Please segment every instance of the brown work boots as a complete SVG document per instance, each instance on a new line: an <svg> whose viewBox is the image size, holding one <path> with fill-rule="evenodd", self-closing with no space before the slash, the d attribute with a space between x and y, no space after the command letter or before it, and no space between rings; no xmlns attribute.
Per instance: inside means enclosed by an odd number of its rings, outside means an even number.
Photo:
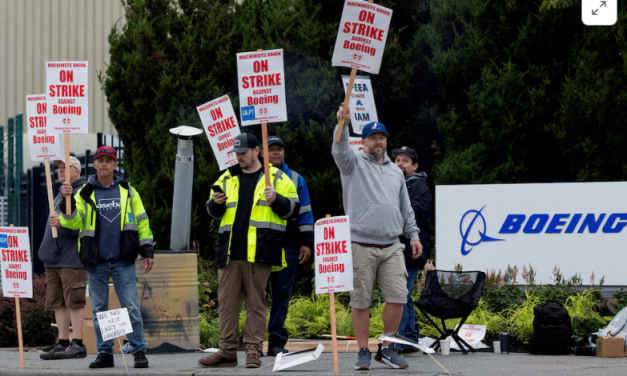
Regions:
<svg viewBox="0 0 627 376"><path fill-rule="evenodd" d="M226 367L235 367L239 364L237 358L226 358L221 355L217 353L210 356L205 357L199 360L198 363L200 366L209 368ZM255 352L247 353L246 368L259 368L262 362L259 354Z"/></svg>
<svg viewBox="0 0 627 376"><path fill-rule="evenodd" d="M205 357L199 360L198 364L203 367L213 368L214 367L235 367L238 365L238 361L236 357L234 358L226 358L217 353L210 356Z"/></svg>

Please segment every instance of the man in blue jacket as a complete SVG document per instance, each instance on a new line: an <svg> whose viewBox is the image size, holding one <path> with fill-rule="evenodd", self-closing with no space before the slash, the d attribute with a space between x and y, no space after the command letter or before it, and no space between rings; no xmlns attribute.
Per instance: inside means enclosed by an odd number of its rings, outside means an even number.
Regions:
<svg viewBox="0 0 627 376"><path fill-rule="evenodd" d="M396 165L403 172L411 205L415 215L416 223L420 229L419 238L423 247L423 251L420 257L416 259L413 258L409 239L402 235L398 237L405 246L404 254L407 273L407 283L408 295L398 333L408 338L418 342L418 332L415 325L416 321L414 303L412 297L412 289L419 269L423 268L429 257L429 250L432 195L426 182L427 173L423 172L417 172L419 165L419 157L414 149L403 146L402 148L393 150L392 155ZM416 348L412 346L399 346L403 353L417 352Z"/></svg>
<svg viewBox="0 0 627 376"><path fill-rule="evenodd" d="M299 214L297 219L288 221L286 236L284 242L285 255L287 267L272 273L269 282L272 292L272 303L268 328L269 335L268 356L274 356L282 352L287 352L284 347L288 340L288 331L284 327L289 305L290 298L295 279L297 264L304 264L310 259L314 245L313 228L314 221L307 184L302 176L296 172L290 170L284 161L285 157L284 142L278 137L271 135L268 139L269 153L269 162L275 167L283 171L295 184L301 206Z"/></svg>

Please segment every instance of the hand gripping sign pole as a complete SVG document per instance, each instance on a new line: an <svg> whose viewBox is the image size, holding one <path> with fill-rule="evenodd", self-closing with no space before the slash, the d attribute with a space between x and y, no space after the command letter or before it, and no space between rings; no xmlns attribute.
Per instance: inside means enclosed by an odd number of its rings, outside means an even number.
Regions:
<svg viewBox="0 0 627 376"><path fill-rule="evenodd" d="M352 67L348 86L342 108L342 112L346 112L350 100L356 74L358 69L378 75L392 13L389 9L373 4L373 0L368 0L368 4L358 1L346 0L340 24L340 28L334 51L332 66L339 66ZM345 122L343 118L339 123L335 141L339 143Z"/></svg>
<svg viewBox="0 0 627 376"><path fill-rule="evenodd" d="M327 213L326 218L316 222L314 229L316 250L315 267L315 276L316 294L329 293L332 344L334 371L339 373L338 358L336 318L335 299L334 292L353 291L353 278L352 255L350 249L350 226L347 216L335 217L331 218Z"/></svg>
<svg viewBox="0 0 627 376"><path fill-rule="evenodd" d="M49 207L50 214L55 213L54 200L52 189L51 173L50 162L45 159L44 164L46 176L46 180L47 192ZM57 230L57 226L51 226L51 229L53 238L58 238ZM69 170L66 170L66 180L69 175ZM69 211L66 205L66 211L71 215ZM66 200L69 202L71 200ZM66 162L67 164L67 159ZM71 205L70 208L71 210Z"/></svg>

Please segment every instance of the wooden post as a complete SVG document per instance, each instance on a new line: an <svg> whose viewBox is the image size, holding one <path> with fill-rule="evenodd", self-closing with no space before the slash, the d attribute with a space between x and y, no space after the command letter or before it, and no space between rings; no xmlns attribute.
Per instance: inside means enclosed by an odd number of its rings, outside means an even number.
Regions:
<svg viewBox="0 0 627 376"><path fill-rule="evenodd" d="M44 163L45 168L46 178L47 193L50 213L51 214L55 212L54 201L52 190L52 183L50 175L51 175L50 163L47 159ZM53 238L57 238L57 227L51 225L51 229Z"/></svg>
<svg viewBox="0 0 627 376"><path fill-rule="evenodd" d="M69 134L65 132L64 137L65 159L65 182L71 185L70 176L70 147ZM66 215L72 215L71 204L71 195L65 197L66 205Z"/></svg>
<svg viewBox="0 0 627 376"><path fill-rule="evenodd" d="M336 323L336 318L335 299L334 292L329 292L330 306L330 316L331 326L332 346L334 369L334 373L339 373L338 350L337 336ZM330 214L327 214L326 217L330 217Z"/></svg>
<svg viewBox="0 0 627 376"><path fill-rule="evenodd" d="M344 113L349 104L350 98L354 84L355 77L357 72L357 68L352 68L349 83L346 92L345 98L342 107ZM338 127L337 133L335 139L336 142L339 142L340 140L344 125L345 122L343 120L339 122ZM368 0L369 3L373 3L373 0Z"/></svg>
<svg viewBox="0 0 627 376"><path fill-rule="evenodd" d="M24 353L22 333L21 316L21 314L20 301L18 297L15 297L16 317L17 321L18 335L18 339L20 358L20 365L23 370L25 368L24 357ZM12 224L10 224L10 228L11 227L15 226Z"/></svg>
<svg viewBox="0 0 627 376"><path fill-rule="evenodd" d="M350 77L344 101L342 105L342 111L345 112L348 107L352 91L357 70L356 68L352 68ZM341 137L341 136L345 122L343 118L338 124L338 128L335 139L336 142L339 142Z"/></svg>
<svg viewBox="0 0 627 376"><path fill-rule="evenodd" d="M124 352L122 349L123 346L122 345L120 337L118 337L118 341L120 346L120 351L122 354L126 369L128 372L128 368L127 363L125 359Z"/></svg>
<svg viewBox="0 0 627 376"><path fill-rule="evenodd" d="M267 187L271 186L270 180L269 169L269 162L268 139L268 133L267 124L263 122L262 127L262 141L263 147L264 171L266 186ZM261 48L256 51L263 51Z"/></svg>

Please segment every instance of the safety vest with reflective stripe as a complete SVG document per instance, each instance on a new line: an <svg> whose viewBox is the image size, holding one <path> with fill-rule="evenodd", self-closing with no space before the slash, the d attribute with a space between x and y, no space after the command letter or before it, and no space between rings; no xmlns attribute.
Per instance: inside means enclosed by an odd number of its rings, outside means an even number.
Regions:
<svg viewBox="0 0 627 376"><path fill-rule="evenodd" d="M139 253L139 247L153 244L153 235L150 229L148 217L140 197L136 190L123 180L118 186L120 194L121 212L121 237L120 260L134 261ZM78 246L81 260L87 269L91 268L97 264L97 241L96 237L97 215L94 186L88 183L83 186L74 196L76 207L71 216L59 215L60 224L64 227L79 231Z"/></svg>
<svg viewBox="0 0 627 376"><path fill-rule="evenodd" d="M288 218L295 213L291 212L283 218L276 214L268 204L264 196L265 184L265 176L262 172L253 193L253 202L248 233L247 260L252 263L260 263L272 265L274 271L281 269L287 265L282 245ZM232 176L228 169L218 180L215 184L221 186L227 197L226 210L221 219L218 237L216 244L216 256L218 268L226 266L230 259L231 249L230 251L232 229L235 219L239 195L239 175ZM298 202L298 195L295 187L289 176L270 165L270 180L277 193L289 200L293 210Z"/></svg>

